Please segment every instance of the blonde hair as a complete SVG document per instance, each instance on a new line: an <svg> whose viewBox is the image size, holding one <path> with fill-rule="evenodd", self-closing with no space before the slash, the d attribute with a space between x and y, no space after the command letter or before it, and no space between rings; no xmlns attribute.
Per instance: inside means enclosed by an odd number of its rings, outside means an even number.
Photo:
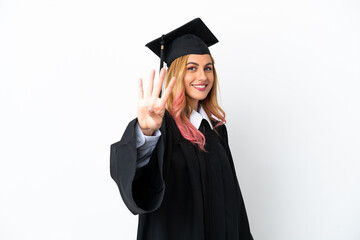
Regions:
<svg viewBox="0 0 360 240"><path fill-rule="evenodd" d="M189 122L190 115L193 110L189 101L190 97L186 95L184 82L184 78L186 71L186 67L189 55L185 55L174 60L171 64L167 72L165 86L167 87L172 77L177 78L172 92L169 97L166 104L166 108L174 119L183 137L193 143L198 145L201 150L205 150L205 136ZM225 113L218 103L217 95L218 93L218 80L215 68L213 65L214 82L212 88L205 99L199 102L211 120L215 122L218 122L215 127L226 123L225 117ZM210 57L214 66L214 59L210 55Z"/></svg>

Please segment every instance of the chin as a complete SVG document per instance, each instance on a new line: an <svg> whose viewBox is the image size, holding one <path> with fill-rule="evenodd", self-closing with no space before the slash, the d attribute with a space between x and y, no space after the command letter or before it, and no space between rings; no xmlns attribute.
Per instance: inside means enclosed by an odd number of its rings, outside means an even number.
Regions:
<svg viewBox="0 0 360 240"><path fill-rule="evenodd" d="M206 96L201 96L197 98L197 100L202 101L206 99L208 95L204 95Z"/></svg>

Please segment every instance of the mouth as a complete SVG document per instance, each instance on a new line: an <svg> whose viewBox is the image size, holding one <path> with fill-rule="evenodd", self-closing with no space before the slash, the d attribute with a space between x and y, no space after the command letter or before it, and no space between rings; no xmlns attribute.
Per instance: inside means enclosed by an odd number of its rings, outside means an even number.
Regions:
<svg viewBox="0 0 360 240"><path fill-rule="evenodd" d="M192 86L196 89L200 91L205 91L207 86L209 85L207 84L192 84Z"/></svg>

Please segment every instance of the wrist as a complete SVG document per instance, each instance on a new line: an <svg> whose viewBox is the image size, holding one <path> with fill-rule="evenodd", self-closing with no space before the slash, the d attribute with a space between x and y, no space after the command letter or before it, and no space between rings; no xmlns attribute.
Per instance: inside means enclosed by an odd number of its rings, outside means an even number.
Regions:
<svg viewBox="0 0 360 240"><path fill-rule="evenodd" d="M148 136L152 136L154 134L155 130L151 129L147 128L149 129L144 129L140 127L140 128L144 135Z"/></svg>

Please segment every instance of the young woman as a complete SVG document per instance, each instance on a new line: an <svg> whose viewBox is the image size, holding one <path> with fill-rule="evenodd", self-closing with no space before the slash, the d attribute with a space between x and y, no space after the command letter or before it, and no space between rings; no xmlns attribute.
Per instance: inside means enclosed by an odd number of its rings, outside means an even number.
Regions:
<svg viewBox="0 0 360 240"><path fill-rule="evenodd" d="M139 214L138 239L177 240L252 240L247 215L237 179L231 154L229 150L224 111L219 107L217 100L217 86L218 82L213 59L207 47L218 41L200 19L194 20L146 45L162 58L165 51L165 61L169 67L167 73L162 69L159 76L159 82L153 87L155 71L151 73L148 87L144 92L142 79L139 80L139 98L137 118L130 122L121 140L111 145L111 175L117 184L125 204L133 214ZM166 74L166 89L160 98L160 91Z"/></svg>

